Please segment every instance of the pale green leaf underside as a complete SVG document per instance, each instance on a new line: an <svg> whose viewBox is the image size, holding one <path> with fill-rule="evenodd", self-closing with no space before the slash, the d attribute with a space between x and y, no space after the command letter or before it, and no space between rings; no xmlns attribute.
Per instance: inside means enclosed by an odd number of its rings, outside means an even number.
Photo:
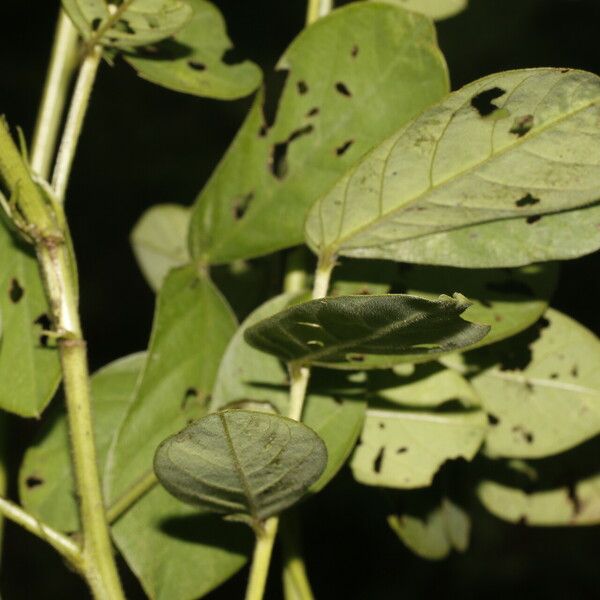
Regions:
<svg viewBox="0 0 600 600"><path fill-rule="evenodd" d="M289 378L285 366L275 357L255 349L244 340L244 332L248 327L284 309L299 296L293 294L282 294L261 305L244 321L231 340L219 368L210 406L213 411L225 408L232 403L249 402L267 408L271 407L282 415L287 415L289 408ZM350 454L361 430L365 412L365 402L357 398L349 399L342 393L329 393L327 388L317 390L319 377L317 372L313 372L304 407L302 421L322 438L327 448L328 460L327 466L319 480L312 485L309 491L316 492L325 486L339 470Z"/></svg>
<svg viewBox="0 0 600 600"><path fill-rule="evenodd" d="M243 566L250 548L250 540L245 538L245 531L238 526L228 524L215 517L204 518L198 516L198 510L183 504L171 496L161 486L157 486L124 514L112 527L113 539L128 564L139 579L148 596L157 600L185 600L202 596L219 585ZM76 531L79 525L65 415L61 415L50 423L49 431L44 430L36 444L27 450L19 475L20 501L28 511L56 529L69 532ZM132 399L132 395L146 356L138 353L113 362L94 374L91 380L98 461L102 473L105 464L110 443ZM182 529L193 533L181 536Z"/></svg>
<svg viewBox="0 0 600 600"><path fill-rule="evenodd" d="M146 210L131 232L131 243L138 264L146 280L154 291L158 290L171 269L185 265L190 261L189 253L186 243L186 233L189 225L190 213L189 208L174 204L161 204Z"/></svg>
<svg viewBox="0 0 600 600"><path fill-rule="evenodd" d="M535 261L574 257L570 241L582 236L578 229L564 230L560 246L541 247L535 237L545 219L567 219L564 224L573 224L573 211L594 203L600 195L600 77L581 71L550 69L534 69L500 73L479 80L450 95L446 100L427 110L375 149L342 179L310 212L306 227L307 241L316 252L327 250L349 256L447 264L472 267L520 265L524 255L535 256ZM476 243L479 236L486 236L481 244L468 245L464 240L455 246L456 254L428 253L428 237L464 233ZM532 238L530 250L500 255L498 248L507 249L524 242L523 229L525 223ZM491 239L487 228L502 222L511 243ZM600 228L584 246L594 249L600 246ZM480 246L488 243L492 247L480 253ZM512 236L513 224L519 232Z"/></svg>
<svg viewBox="0 0 600 600"><path fill-rule="evenodd" d="M423 519L409 514L397 515L389 515L388 523L392 529L409 549L422 558L433 560L440 560L447 557L453 549L462 552L466 551L469 543L471 524L468 515L459 507L445 497L439 506L437 507Z"/></svg>
<svg viewBox="0 0 600 600"><path fill-rule="evenodd" d="M41 332L51 326L49 310L35 256L24 245L17 242L16 238L0 217L0 312L2 319L2 338L0 342L0 408L23 417L38 417L50 401L60 381L60 365L56 345Z"/></svg>
<svg viewBox="0 0 600 600"><path fill-rule="evenodd" d="M192 218L190 241L193 255L218 263L265 254L303 242L303 224L310 206L368 151L408 121L447 93L448 79L444 59L436 44L435 31L427 18L396 7L377 3L355 3L335 11L301 32L280 60L279 67L289 71L273 126L266 128L260 95L227 154L197 199Z"/></svg>
<svg viewBox="0 0 600 600"><path fill-rule="evenodd" d="M475 456L484 439L487 427L487 420L484 412L478 410L447 412L435 412L423 410L406 410L391 408L376 408L367 410L367 417L361 435L361 441L352 457L351 466L355 480L367 485L403 489L409 489L429 486L443 462L458 458L470 460Z"/></svg>
<svg viewBox="0 0 600 600"><path fill-rule="evenodd" d="M452 298L446 296L434 301L400 294L377 296L347 296L315 300L294 306L249 328L245 334L246 341L260 350L277 356L288 362L323 365L340 368L359 368L378 367L390 356L401 362L404 354L407 361L428 359L475 343L488 333L488 327L464 321L459 315L470 305L468 301L459 295ZM367 355L376 355L373 365L367 359Z"/></svg>
<svg viewBox="0 0 600 600"><path fill-rule="evenodd" d="M525 458L542 457L562 452L600 433L600 342L594 334L578 323L555 310L550 309L545 316L548 322L541 325L540 337L529 346L531 360L522 370L494 367L474 377L472 381L486 411L492 415L492 425L486 439L486 450L491 456ZM526 336L505 342L508 352L528 351Z"/></svg>
<svg viewBox="0 0 600 600"><path fill-rule="evenodd" d="M124 56L142 78L172 90L199 96L222 99L233 99L245 96L257 88L261 81L261 71L256 65L248 61L237 64L227 64L222 60L223 54L233 46L227 35L224 20L217 8L204 0L188 0L194 11L192 19L170 39L162 42L149 52L142 50L138 53Z"/></svg>
<svg viewBox="0 0 600 600"><path fill-rule="evenodd" d="M301 423L277 415L243 410L227 410L204 417L162 443L156 453L154 464L155 471L163 486L177 498L210 511L238 518L247 518L256 525L297 502L322 473L327 463L327 449L317 434Z"/></svg>
<svg viewBox="0 0 600 600"><path fill-rule="evenodd" d="M169 37L183 27L192 16L193 11L189 3L182 0L123 0L129 5L119 17L104 32L100 37L99 42L107 46L123 49L150 44ZM92 38L95 31L102 29L110 17L108 3L103 0L62 0L63 7L75 25L86 39Z"/></svg>
<svg viewBox="0 0 600 600"><path fill-rule="evenodd" d="M157 306L146 364L130 407L114 441L107 469L105 495L110 502L118 497L126 488L149 472L156 447L168 436L183 428L189 420L204 415L220 361L227 345L236 328L235 317L219 292L205 276L199 276L193 266L173 270L167 277L157 298Z"/></svg>
<svg viewBox="0 0 600 600"><path fill-rule="evenodd" d="M468 4L468 0L376 0L374 1L385 2L399 6L409 10L422 13L436 20L442 20L453 16L461 12L467 8Z"/></svg>
<svg viewBox="0 0 600 600"><path fill-rule="evenodd" d="M596 475L577 482L572 488L562 487L529 494L517 488L510 487L491 481L485 481L478 487L478 495L485 508L499 518L515 523L523 523L533 526L561 526L594 525L600 524L600 475Z"/></svg>

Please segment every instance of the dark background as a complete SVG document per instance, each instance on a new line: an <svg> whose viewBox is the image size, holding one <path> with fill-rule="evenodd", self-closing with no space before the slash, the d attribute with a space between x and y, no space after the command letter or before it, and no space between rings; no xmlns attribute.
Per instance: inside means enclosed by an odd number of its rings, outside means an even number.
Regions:
<svg viewBox="0 0 600 600"><path fill-rule="evenodd" d="M128 241L129 232L145 208L160 202L190 203L215 167L245 115L250 100L227 103L193 98L167 91L137 79L127 66L118 61L114 67L102 66L76 159L68 195L68 212L80 265L83 321L90 346L90 360L93 368L146 346L152 317L153 295L136 268ZM441 594L445 597L596 598L600 596L600 528L535 530L503 524L472 505L478 519L469 553L436 564L420 561L403 548L385 524L386 505L375 491L352 485L345 472L314 501L307 503L303 515L310 576L318 598L423 598ZM454 89L481 76L505 69L544 66L574 67L600 73L600 0L472 0L469 11L438 25L440 44L448 60ZM0 40L0 112L30 137L45 73L58 1L6 0L2 2ZM303 25L305 6L304 0L220 0L216 2L225 15L237 54L261 64L269 82L275 61ZM0 591L5 600L40 598L86 598L86 590L39 541L8 524ZM598 310L598 257L594 255L565 264L553 306L569 313L597 333L600 329ZM17 468L20 453L38 426L15 418L11 424L12 466ZM243 572L210 597L240 598L245 576ZM269 597L279 598L277 575L274 567ZM132 580L131 597L140 595Z"/></svg>

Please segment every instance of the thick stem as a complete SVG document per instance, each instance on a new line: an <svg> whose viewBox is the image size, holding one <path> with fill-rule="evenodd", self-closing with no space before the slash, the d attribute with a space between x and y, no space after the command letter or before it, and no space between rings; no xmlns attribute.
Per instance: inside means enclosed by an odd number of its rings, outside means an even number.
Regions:
<svg viewBox="0 0 600 600"><path fill-rule="evenodd" d="M3 498L0 498L0 514L19 525L31 533L48 543L67 559L72 566L81 571L83 567L81 550L74 541L50 527L44 524L15 504Z"/></svg>
<svg viewBox="0 0 600 600"><path fill-rule="evenodd" d="M60 146L58 152L52 182L52 186L56 198L59 203L63 203L78 141L99 65L102 55L102 46L94 46L86 56L81 67L75 87Z"/></svg>
<svg viewBox="0 0 600 600"><path fill-rule="evenodd" d="M278 517L271 517L265 523L263 532L257 536L246 593L245 600L262 600L264 594L272 552L278 526Z"/></svg>
<svg viewBox="0 0 600 600"><path fill-rule="evenodd" d="M308 26L313 23L320 18L327 15L333 8L333 0L309 0L307 9L306 22Z"/></svg>
<svg viewBox="0 0 600 600"><path fill-rule="evenodd" d="M59 127L62 119L69 87L77 62L78 32L64 12L60 10L57 23L51 56L43 93L33 137L30 160L32 169L36 174L44 179L49 177L51 165L55 150Z"/></svg>
<svg viewBox="0 0 600 600"><path fill-rule="evenodd" d="M120 496L106 512L106 516L108 523L112 524L116 521L126 512L142 497L146 494L159 482L153 470L149 472L141 478Z"/></svg>
<svg viewBox="0 0 600 600"><path fill-rule="evenodd" d="M308 251L306 247L302 246L295 249L290 252L286 260L283 288L284 292L289 293L295 293L304 291L307 287L307 259Z"/></svg>

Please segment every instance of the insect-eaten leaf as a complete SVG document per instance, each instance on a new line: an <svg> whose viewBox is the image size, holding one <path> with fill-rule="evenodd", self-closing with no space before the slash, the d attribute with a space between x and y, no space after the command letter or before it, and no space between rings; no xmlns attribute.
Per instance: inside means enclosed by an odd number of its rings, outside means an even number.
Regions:
<svg viewBox="0 0 600 600"><path fill-rule="evenodd" d="M227 64L223 59L225 53L233 47L227 35L224 20L217 8L204 0L187 0L194 12L190 21L172 37L157 44L143 48L138 48L136 53L124 55L125 60L130 63L142 78L172 90L198 96L229 100L246 96L260 85L262 75L260 69L253 63L246 61L236 64Z"/></svg>
<svg viewBox="0 0 600 600"><path fill-rule="evenodd" d="M227 410L206 416L163 442L156 451L154 469L163 486L173 495L183 501L226 516L232 519L246 522L259 531L264 520L277 514L297 502L320 476L327 464L326 446L316 433L301 423L272 414L242 410Z"/></svg>
<svg viewBox="0 0 600 600"><path fill-rule="evenodd" d="M319 299L293 306L248 328L245 334L246 341L258 349L276 356L290 363L354 369L380 368L402 362L416 362L430 360L441 354L474 344L486 335L490 328L463 320L459 316L471 304L463 295L441 296L437 301L399 294L377 296L347 296Z"/></svg>
<svg viewBox="0 0 600 600"><path fill-rule="evenodd" d="M449 88L446 65L437 45L434 28L427 18L390 5L362 2L340 8L302 31L277 64L288 74L273 122L267 122L262 106L263 98L260 94L227 154L195 202L190 232L190 244L193 256L214 264L259 256L303 242L303 226L308 210L361 156L431 104L445 96Z"/></svg>
<svg viewBox="0 0 600 600"><path fill-rule="evenodd" d="M538 458L562 452L600 433L600 342L594 334L575 321L551 308L541 320L523 333L500 344L465 355L467 364L483 366L483 371L472 378L472 383L480 397L484 408L488 412L491 425L486 440L486 452L493 457Z"/></svg>
<svg viewBox="0 0 600 600"><path fill-rule="evenodd" d="M542 261L575 257L600 248L600 208L595 204L600 194L600 145L595 142L600 134L600 77L587 72L561 69L528 69L495 74L469 84L426 111L374 149L354 167L311 210L306 223L307 241L317 254L327 252L350 256L473 268L519 266ZM584 236L580 226L588 218Z"/></svg>
<svg viewBox="0 0 600 600"><path fill-rule="evenodd" d="M190 3L183 0L125 0L111 12L105 0L62 0L62 5L68 15L86 40L92 40L105 46L124 50L157 42L174 34L188 22L194 13Z"/></svg>
<svg viewBox="0 0 600 600"><path fill-rule="evenodd" d="M471 525L469 517L463 510L448 499L443 497L440 505L436 507L428 514L422 518L411 514L393 515L388 516L388 524L409 549L422 558L430 560L440 560L446 558L453 548L459 552L465 552L469 543Z"/></svg>

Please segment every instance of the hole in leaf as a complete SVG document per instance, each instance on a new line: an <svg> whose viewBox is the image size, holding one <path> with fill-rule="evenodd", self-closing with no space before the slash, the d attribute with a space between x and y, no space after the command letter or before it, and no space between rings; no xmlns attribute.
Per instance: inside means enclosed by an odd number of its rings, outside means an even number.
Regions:
<svg viewBox="0 0 600 600"><path fill-rule="evenodd" d="M526 223L529 224L533 224L537 222L542 218L541 215L531 215L526 218Z"/></svg>
<svg viewBox="0 0 600 600"><path fill-rule="evenodd" d="M197 61L189 60L187 63L190 68L197 71L205 71L207 67L204 63Z"/></svg>
<svg viewBox="0 0 600 600"><path fill-rule="evenodd" d="M258 133L259 137L266 137L269 128L268 125L264 124L259 128L259 129Z"/></svg>
<svg viewBox="0 0 600 600"><path fill-rule="evenodd" d="M359 48L358 45L354 44L351 50L351 54L352 58L356 58L359 52Z"/></svg>
<svg viewBox="0 0 600 600"><path fill-rule="evenodd" d="M527 195L515 201L515 205L518 207L532 206L540 203L540 199L535 197L528 193Z"/></svg>
<svg viewBox="0 0 600 600"><path fill-rule="evenodd" d="M519 425L520 426L515 426L512 428L512 432L520 434L524 440L527 444L532 444L534 440L534 435L523 427Z"/></svg>
<svg viewBox="0 0 600 600"><path fill-rule="evenodd" d="M27 476L25 483L28 489L33 489L43 484L44 480L36 476L29 476L28 478Z"/></svg>
<svg viewBox="0 0 600 600"><path fill-rule="evenodd" d="M40 326L43 331L48 331L52 328L52 323L48 315L44 313L39 316L34 320L34 324ZM39 339L40 345L43 347L48 347L49 337L45 334L40 334Z"/></svg>
<svg viewBox="0 0 600 600"><path fill-rule="evenodd" d="M408 450L408 448L406 447L401 447L396 450L397 455L398 454L402 454L407 452Z"/></svg>
<svg viewBox="0 0 600 600"><path fill-rule="evenodd" d="M320 112L318 107L314 107L314 108L307 112L306 116L308 117L312 117L318 115L319 113Z"/></svg>
<svg viewBox="0 0 600 600"><path fill-rule="evenodd" d="M480 116L483 117L488 116L500 108L492 102L503 95L507 92L498 87L495 87L484 91L472 97L471 102L471 106L476 109Z"/></svg>
<svg viewBox="0 0 600 600"><path fill-rule="evenodd" d="M98 30L102 22L102 19L98 18L96 18L92 20L91 25L92 31L94 31L94 32Z"/></svg>
<svg viewBox="0 0 600 600"><path fill-rule="evenodd" d="M308 87L307 83L303 80L299 80L296 85L297 85L298 94L303 95L307 93L309 88Z"/></svg>
<svg viewBox="0 0 600 600"><path fill-rule="evenodd" d="M23 296L25 291L16 278L12 278L9 293L9 297L11 302L16 304L21 300Z"/></svg>
<svg viewBox="0 0 600 600"><path fill-rule="evenodd" d="M381 447L373 463L373 469L375 473L380 473L383 461L385 449L384 447Z"/></svg>
<svg viewBox="0 0 600 600"><path fill-rule="evenodd" d="M534 116L529 114L515 118L512 128L508 131L512 134L514 134L519 137L523 137L532 129L534 122Z"/></svg>
<svg viewBox="0 0 600 600"><path fill-rule="evenodd" d="M573 512L574 516L578 515L581 511L583 507L582 502L577 493L576 486L571 482L567 487L567 492L568 498L571 503L573 507Z"/></svg>
<svg viewBox="0 0 600 600"><path fill-rule="evenodd" d="M273 145L270 165L271 171L276 178L281 179L287 174L288 170L287 159L287 155L289 144L303 136L311 133L314 129L313 125L309 124L292 132L286 141L278 143Z"/></svg>
<svg viewBox="0 0 600 600"><path fill-rule="evenodd" d="M347 97L351 97L353 95L352 94L344 82L336 82L335 87L336 91L342 95Z"/></svg>
<svg viewBox="0 0 600 600"><path fill-rule="evenodd" d="M488 423L492 426L496 426L500 423L500 419L495 415L491 413L488 413L487 416Z"/></svg>
<svg viewBox="0 0 600 600"><path fill-rule="evenodd" d="M244 55L241 49L235 47L231 47L224 52L220 60L225 64L230 66L233 65L238 64L244 61L246 57Z"/></svg>
<svg viewBox="0 0 600 600"><path fill-rule="evenodd" d="M289 70L279 70L273 72L269 77L265 90L265 100L263 110L266 128L270 128L275 121L276 116L280 100L287 82L289 74Z"/></svg>
<svg viewBox="0 0 600 600"><path fill-rule="evenodd" d="M232 207L234 220L238 221L244 217L254 197L254 193L252 192L247 193L247 194L234 198Z"/></svg>
<svg viewBox="0 0 600 600"><path fill-rule="evenodd" d="M337 156L341 156L351 147L355 140L351 139L345 142L335 150L335 152Z"/></svg>
<svg viewBox="0 0 600 600"><path fill-rule="evenodd" d="M125 19L120 19L113 27L117 30L121 32L133 35L136 33L134 29L130 26L129 22Z"/></svg>

